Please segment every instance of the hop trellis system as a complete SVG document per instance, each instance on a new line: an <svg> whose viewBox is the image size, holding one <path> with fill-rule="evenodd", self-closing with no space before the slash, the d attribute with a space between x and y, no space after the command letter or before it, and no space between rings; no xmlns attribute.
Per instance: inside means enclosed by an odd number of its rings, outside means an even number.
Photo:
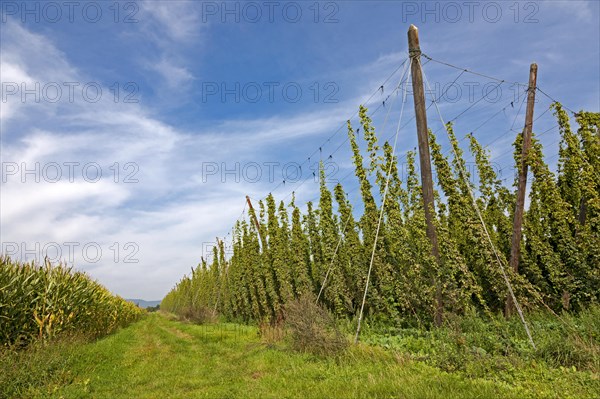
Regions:
<svg viewBox="0 0 600 399"><path fill-rule="evenodd" d="M437 104L441 96L428 103L422 89L429 85L423 68L429 61L461 70L459 77L467 72L501 82L505 81L442 62L420 52L416 27L409 31L409 56L392 74L402 70L399 84L371 114L361 105L358 111L358 126L346 121L347 137L332 154L349 141L363 212L358 217L341 182L329 189L322 163L319 173L320 188L318 202L308 201L304 213L296 203L294 191L277 203L272 193L258 201L258 214L247 197L249 220L244 218L246 207L232 230L232 256L226 258L224 241L219 241L209 265L204 259L167 294L160 307L176 313L191 307L211 307L227 318L246 321L279 320L285 303L308 292L338 317L358 320L357 341L363 316L389 323L405 323L423 326L442 324L446 313L462 314L475 311L483 315L518 312L533 346L534 342L525 319L526 310L543 307L553 312L577 311L600 300L600 112L572 112L537 86L537 65L531 65L529 85L522 85L528 96L524 128L517 132L513 145L514 165L517 172L514 190L506 186L492 165L490 153L473 134L497 115L514 105L513 101L459 140L452 123L472 108L473 104L446 123ZM560 136L557 172L552 172L543 153L539 137L548 132L536 133L533 105L536 92L549 99ZM396 93L403 101L393 141L379 142L371 116L380 109L392 110ZM401 157L395 155L398 136L415 118L419 140L419 177L415 151L408 151ZM416 116L402 122L410 66ZM426 111L434 107L443 127L433 132L427 128ZM476 167L474 174L467 170L464 152L459 143L466 139ZM444 129L451 147L444 151L435 133ZM307 158L309 162L341 131L342 126ZM524 207L528 171L531 175L528 208ZM406 158L406 176L401 180L399 159ZM569 114L573 116L578 127L572 129ZM363 143L366 147L366 161L361 150ZM381 85L368 100L383 89ZM286 185L284 180L273 191ZM435 182L430 170L437 172Z"/></svg>

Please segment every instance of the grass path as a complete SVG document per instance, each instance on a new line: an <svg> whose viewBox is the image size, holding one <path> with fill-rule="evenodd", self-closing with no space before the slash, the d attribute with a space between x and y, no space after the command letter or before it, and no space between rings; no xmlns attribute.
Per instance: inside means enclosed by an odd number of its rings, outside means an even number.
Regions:
<svg viewBox="0 0 600 399"><path fill-rule="evenodd" d="M72 375L68 385L46 386L43 392L32 393L32 397L47 398L149 399L178 398L301 398L305 399L320 398L511 398L564 397L550 389L541 397L537 385L512 387L505 383L483 379L469 380L457 373L449 374L421 363L398 357L381 349L362 345L352 348L342 356L324 359L292 352L284 348L269 346L261 342L255 328L230 324L203 326L181 323L158 314L151 314L143 320L104 339L78 348L70 367Z"/></svg>

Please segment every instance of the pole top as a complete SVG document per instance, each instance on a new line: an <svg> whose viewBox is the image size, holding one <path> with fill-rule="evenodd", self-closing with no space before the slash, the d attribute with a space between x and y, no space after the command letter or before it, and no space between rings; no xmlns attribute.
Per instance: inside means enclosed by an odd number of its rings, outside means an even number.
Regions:
<svg viewBox="0 0 600 399"><path fill-rule="evenodd" d="M418 28L415 25L411 24L408 31L408 47L409 53L411 57L420 56L421 52L419 42Z"/></svg>

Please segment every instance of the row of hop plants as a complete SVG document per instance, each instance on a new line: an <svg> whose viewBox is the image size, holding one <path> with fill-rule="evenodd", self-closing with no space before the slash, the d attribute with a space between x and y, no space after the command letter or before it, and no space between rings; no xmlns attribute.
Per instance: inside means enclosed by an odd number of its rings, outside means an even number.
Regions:
<svg viewBox="0 0 600 399"><path fill-rule="evenodd" d="M37 340L45 340L53 338L60 334L72 334L92 338L104 336L138 319L142 314L142 310L134 304L114 295L87 275L61 264L52 266L47 260L42 264L16 262L5 256L0 256L0 345L7 347L21 347Z"/></svg>
<svg viewBox="0 0 600 399"><path fill-rule="evenodd" d="M571 128L568 113L556 102L551 106L558 122L561 139L557 172L552 172L544 159L541 143L533 136L532 148L526 160L532 177L529 207L525 212L521 264L517 272L508 268L512 225L515 203L515 190L504 184L492 166L489 153L473 135L467 135L469 152L477 167L472 177L466 169L466 158L451 124L446 126L453 151L447 156L434 134L429 134L432 163L436 173L435 202L435 221L441 254L439 263L431 255L431 245L425 234L425 218L414 150L406 154L407 175L404 182L400 177L398 162L389 143L379 144L374 127L365 107L359 109L360 126L354 128L348 120L348 134L362 204L352 204L343 186L338 184L331 190L327 185L324 170L320 171L320 197L318 203L308 202L304 214L294 201L277 203L272 195L259 202L257 214L250 208L248 221L240 221L234 227L232 256L226 258L223 242L214 249L211 263L204 260L177 284L162 301L162 309L177 313L203 308L232 319L250 321L281 320L285 303L306 294L319 295L322 283L329 270L328 280L318 301L338 317L353 319L360 308L373 248L373 267L365 310L369 318L396 324L429 325L437 314L478 314L491 316L504 311L508 292L495 255L491 248L471 197L472 192L492 240L522 306L527 309L549 308L556 312L580 310L600 301L600 113L576 113L577 131ZM381 206L388 170L390 179L381 228L376 245L375 238ZM518 135L513 146L516 169L521 165L522 135ZM354 206L364 210L360 217L355 217Z"/></svg>

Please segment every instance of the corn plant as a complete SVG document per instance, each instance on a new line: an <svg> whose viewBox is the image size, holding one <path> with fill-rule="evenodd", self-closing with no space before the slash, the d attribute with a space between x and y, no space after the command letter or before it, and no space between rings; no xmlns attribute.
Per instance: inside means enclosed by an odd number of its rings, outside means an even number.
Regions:
<svg viewBox="0 0 600 399"><path fill-rule="evenodd" d="M62 264L53 266L47 260L43 264L14 262L8 257L0 256L0 345L24 345L35 339L47 339L62 333L76 333L91 337L103 336L139 318L143 311L136 306L111 293L104 287L84 273L76 271Z"/></svg>

